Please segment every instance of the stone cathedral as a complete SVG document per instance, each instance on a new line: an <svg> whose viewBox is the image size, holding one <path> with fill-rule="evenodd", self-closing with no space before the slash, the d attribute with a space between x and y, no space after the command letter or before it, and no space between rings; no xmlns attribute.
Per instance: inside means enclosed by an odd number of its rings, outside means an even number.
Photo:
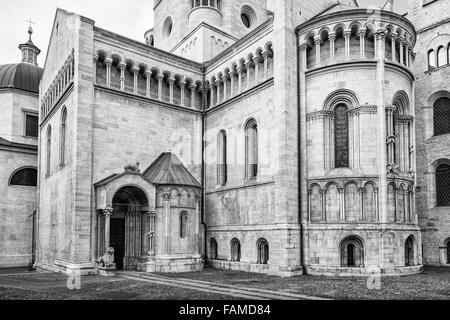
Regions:
<svg viewBox="0 0 450 320"><path fill-rule="evenodd" d="M80 269L84 273L96 272L112 247L115 254L109 263L119 269L147 272L177 272L200 271L207 265L216 268L288 276L307 274L326 275L411 274L421 272L423 264L450 265L450 0L409 0L409 11L404 16L394 12L395 3L391 0L381 9L360 7L358 1L314 0L290 1L276 0L270 9L266 0L154 0L155 27L145 32L145 42L135 41L101 28L91 19L58 8L44 66L39 75L38 102L30 102L38 112L38 149L35 163L7 167L0 176L2 194L6 194L7 206L0 202L0 213L9 217L22 213L23 219L1 221L0 267L31 263L39 269L67 272ZM0 100L5 94L26 92L21 85L7 83L4 68L0 67ZM18 160L26 153L10 146L0 130L0 159L16 154ZM20 261L14 258L14 236L23 234ZM25 123L19 110L10 117L0 117L1 122ZM27 167L39 172L33 184L27 177ZM25 200L36 204L25 208L12 205ZM34 44L30 52L40 54Z"/></svg>

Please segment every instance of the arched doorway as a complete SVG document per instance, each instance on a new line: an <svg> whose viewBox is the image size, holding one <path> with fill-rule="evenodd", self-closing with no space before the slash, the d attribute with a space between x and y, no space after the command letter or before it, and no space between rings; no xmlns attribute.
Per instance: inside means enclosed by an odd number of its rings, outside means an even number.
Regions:
<svg viewBox="0 0 450 320"><path fill-rule="evenodd" d="M406 240L405 245L405 265L408 266L413 266L414 264L414 238L415 237L411 236Z"/></svg>
<svg viewBox="0 0 450 320"><path fill-rule="evenodd" d="M358 268L364 266L364 248L363 243L361 239L355 236L351 236L344 239L341 243L340 250L341 248L341 267L347 267Z"/></svg>
<svg viewBox="0 0 450 320"><path fill-rule="evenodd" d="M146 193L140 188L132 186L126 186L118 190L113 198L113 213L111 217L110 228L110 246L114 248L115 252L115 262L118 270L131 270L136 269L138 260L144 254L145 218L145 214L148 210L148 199Z"/></svg>

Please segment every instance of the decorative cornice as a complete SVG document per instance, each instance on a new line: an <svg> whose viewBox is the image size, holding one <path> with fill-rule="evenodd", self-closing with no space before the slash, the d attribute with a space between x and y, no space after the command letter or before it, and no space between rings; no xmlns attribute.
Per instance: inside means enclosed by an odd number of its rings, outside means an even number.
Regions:
<svg viewBox="0 0 450 320"><path fill-rule="evenodd" d="M321 110L319 111L314 112L307 114L306 115L306 119L307 121L311 121L321 119L330 118L334 118L334 112L332 111L325 110Z"/></svg>

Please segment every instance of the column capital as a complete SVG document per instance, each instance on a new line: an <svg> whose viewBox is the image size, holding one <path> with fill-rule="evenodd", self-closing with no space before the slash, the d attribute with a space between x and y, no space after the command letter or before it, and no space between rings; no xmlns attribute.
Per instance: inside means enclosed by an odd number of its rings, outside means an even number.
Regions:
<svg viewBox="0 0 450 320"><path fill-rule="evenodd" d="M164 192L163 194L162 192L163 200L166 201L170 201L171 197L171 193L169 192Z"/></svg>
<svg viewBox="0 0 450 320"><path fill-rule="evenodd" d="M270 53L266 50L265 50L261 52L261 56L262 55L264 59L268 59L266 58L268 57Z"/></svg>
<svg viewBox="0 0 450 320"><path fill-rule="evenodd" d="M176 80L175 78L171 77L168 79L170 85L173 85Z"/></svg>
<svg viewBox="0 0 450 320"><path fill-rule="evenodd" d="M262 59L260 57L256 56L252 59L254 63L255 64L259 64L257 63L261 62Z"/></svg>
<svg viewBox="0 0 450 320"><path fill-rule="evenodd" d="M218 77L215 81L216 86L219 87L221 82L221 81Z"/></svg>
<svg viewBox="0 0 450 320"><path fill-rule="evenodd" d="M390 35L391 40L393 41L397 41L397 40L399 37L397 34L393 33Z"/></svg>
<svg viewBox="0 0 450 320"><path fill-rule="evenodd" d="M189 88L192 90L196 90L197 88L197 87L196 83L193 83L193 82L189 84Z"/></svg>
<svg viewBox="0 0 450 320"><path fill-rule="evenodd" d="M402 36L400 37L398 37L398 41L402 44L405 44L406 42L406 38Z"/></svg>
<svg viewBox="0 0 450 320"><path fill-rule="evenodd" d="M114 61L110 58L105 58L104 63L109 66L111 66L113 62Z"/></svg>
<svg viewBox="0 0 450 320"><path fill-rule="evenodd" d="M232 70L231 69L228 73L229 77L231 77L231 78L235 76L236 74L237 73Z"/></svg>
<svg viewBox="0 0 450 320"><path fill-rule="evenodd" d="M118 64L118 67L119 69L124 70L125 69L127 65L125 63L121 62Z"/></svg>
<svg viewBox="0 0 450 320"><path fill-rule="evenodd" d="M378 29L376 32L377 41L378 40L382 40L386 38L387 34L387 30L385 29Z"/></svg>
<svg viewBox="0 0 450 320"><path fill-rule="evenodd" d="M335 32L331 32L333 33L329 33L328 38L331 42L332 41L336 40L337 36Z"/></svg>
<svg viewBox="0 0 450 320"><path fill-rule="evenodd" d="M140 69L139 67L135 66L134 65L131 69L131 71L135 74L139 73Z"/></svg>
<svg viewBox="0 0 450 320"><path fill-rule="evenodd" d="M344 33L344 37L350 37L352 32L351 30L347 29L345 31L344 29L343 35Z"/></svg>
<svg viewBox="0 0 450 320"><path fill-rule="evenodd" d="M100 214L104 215L106 217L111 217L113 213L114 210L113 209L112 205L107 205L107 207L103 209L100 209L98 210Z"/></svg>
<svg viewBox="0 0 450 320"><path fill-rule="evenodd" d="M229 75L228 74L224 74L224 76L223 74L221 78L223 82L226 82L229 77Z"/></svg>
<svg viewBox="0 0 450 320"><path fill-rule="evenodd" d="M158 81L162 81L160 80L164 79L164 75L160 74L158 74L157 76L156 74L156 78Z"/></svg>
<svg viewBox="0 0 450 320"><path fill-rule="evenodd" d="M317 45L319 42L319 45L322 40L321 36L320 35L315 37L314 36L314 41Z"/></svg>
<svg viewBox="0 0 450 320"><path fill-rule="evenodd" d="M239 74L241 74L243 70L243 67L240 65L239 64L236 68L236 72Z"/></svg>
<svg viewBox="0 0 450 320"><path fill-rule="evenodd" d="M152 211L154 210L146 212L147 216L150 218L155 218L156 216L156 211Z"/></svg>
<svg viewBox="0 0 450 320"><path fill-rule="evenodd" d="M181 80L179 83L180 87L185 87L187 83L185 80Z"/></svg>
<svg viewBox="0 0 450 320"><path fill-rule="evenodd" d="M148 78L150 78L152 75L153 74L151 70L147 69L146 69L144 73L144 75Z"/></svg>
<svg viewBox="0 0 450 320"><path fill-rule="evenodd" d="M93 55L93 61L96 62L98 61L99 57L98 55ZM67 67L67 61L64 66Z"/></svg>

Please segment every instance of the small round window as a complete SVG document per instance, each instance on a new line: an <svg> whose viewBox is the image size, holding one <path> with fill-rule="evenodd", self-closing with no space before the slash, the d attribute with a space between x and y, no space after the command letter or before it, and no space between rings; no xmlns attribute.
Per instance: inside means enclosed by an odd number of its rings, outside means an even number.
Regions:
<svg viewBox="0 0 450 320"><path fill-rule="evenodd" d="M165 21L163 27L163 34L165 38L167 38L171 35L173 28L173 23L171 17L168 17Z"/></svg>
<svg viewBox="0 0 450 320"><path fill-rule="evenodd" d="M244 5L241 10L241 18L243 25L247 28L251 28L255 25L256 21L256 14L254 10L249 6L248 5Z"/></svg>

